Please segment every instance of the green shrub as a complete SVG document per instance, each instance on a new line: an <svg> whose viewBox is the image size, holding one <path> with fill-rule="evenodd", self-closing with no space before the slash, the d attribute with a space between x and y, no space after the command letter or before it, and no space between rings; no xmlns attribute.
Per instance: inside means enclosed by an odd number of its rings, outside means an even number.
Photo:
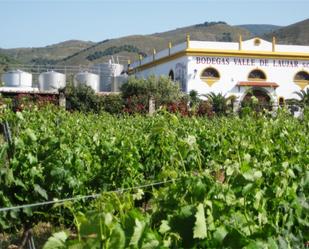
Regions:
<svg viewBox="0 0 309 249"><path fill-rule="evenodd" d="M100 96L102 108L103 110L112 114L119 114L123 112L124 106L123 98L122 98L121 94L110 94L108 95Z"/></svg>
<svg viewBox="0 0 309 249"><path fill-rule="evenodd" d="M71 111L92 112L98 113L100 111L101 107L99 98L95 93L95 92L91 87L84 85L80 85L76 87L71 83L68 83L65 89L66 101L66 109Z"/></svg>
<svg viewBox="0 0 309 249"><path fill-rule="evenodd" d="M168 78L162 76L158 78L154 76L150 76L149 78L145 79L139 79L132 77L121 87L122 95L125 101L126 109L129 113L136 111L140 112L144 112L144 110L148 110L149 104L149 99L153 98L155 102L156 109L163 105L167 105L179 100L182 94L181 93L178 84L177 84Z"/></svg>

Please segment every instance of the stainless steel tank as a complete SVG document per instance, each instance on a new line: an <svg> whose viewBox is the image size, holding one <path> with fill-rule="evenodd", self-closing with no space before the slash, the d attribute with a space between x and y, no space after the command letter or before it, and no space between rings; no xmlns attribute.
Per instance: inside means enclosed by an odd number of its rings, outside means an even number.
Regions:
<svg viewBox="0 0 309 249"><path fill-rule="evenodd" d="M42 91L57 91L61 88L64 88L66 85L66 75L64 74L53 71L48 71L50 72L45 72L40 74L39 77L39 90Z"/></svg>
<svg viewBox="0 0 309 249"><path fill-rule="evenodd" d="M22 87L31 88L32 86L32 74L19 70L11 70L11 71L4 73L2 77L2 81L4 82L4 86L7 87Z"/></svg>
<svg viewBox="0 0 309 249"><path fill-rule="evenodd" d="M75 86L82 85L86 85L90 87L96 92L98 92L99 91L100 77L99 75L87 72L80 72L74 76L74 84Z"/></svg>

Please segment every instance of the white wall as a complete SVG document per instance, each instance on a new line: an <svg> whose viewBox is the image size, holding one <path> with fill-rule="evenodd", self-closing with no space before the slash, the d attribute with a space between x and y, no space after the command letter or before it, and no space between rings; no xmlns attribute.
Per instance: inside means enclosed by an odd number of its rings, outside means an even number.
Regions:
<svg viewBox="0 0 309 249"><path fill-rule="evenodd" d="M287 98L294 96L293 92L301 90L294 82L294 77L297 72L304 70L309 72L309 61L282 60L267 59L267 64L265 64L265 59L258 59L225 57L197 56L189 56L188 73L188 91L195 89L201 94L206 94L210 92L239 95L245 88L240 86L240 93L238 87L236 87L237 83L241 81L248 81L248 76L251 71L255 69L260 69L265 73L267 78L266 81L276 83L280 86L276 90L277 97L281 96ZM214 67L220 74L220 79L211 86L200 79L201 72L208 67ZM242 63L239 63L239 59L243 59ZM283 67L282 61L285 63ZM270 88L264 88L270 90Z"/></svg>
<svg viewBox="0 0 309 249"><path fill-rule="evenodd" d="M175 60L160 64L145 70L138 72L135 75L139 78L146 78L152 75L159 76L168 76L171 70L172 70L174 74L175 80L179 80L181 88L185 91L187 90L187 85L186 87L188 75L187 77L188 67L187 69L188 62L188 58L186 57L180 57L182 58L175 59Z"/></svg>
<svg viewBox="0 0 309 249"><path fill-rule="evenodd" d="M131 68L135 68L141 66L139 65L144 65L153 62L154 58L156 60L167 57L169 56L185 50L187 47L187 43L181 43L171 47L171 49L165 49L156 53L155 55L149 55L141 60L142 61L134 61L130 66Z"/></svg>
<svg viewBox="0 0 309 249"><path fill-rule="evenodd" d="M163 75L168 76L171 70L173 70L176 80L179 72L179 65L183 65L184 74L183 84L186 84L185 92L189 92L194 89L200 94L206 94L211 92L220 93L228 95L235 95L239 97L243 95L248 89L248 87L241 87L235 86L242 81L248 81L248 76L251 71L255 69L261 69L267 76L266 82L274 82L280 86L275 91L268 87L264 88L276 98L282 97L287 98L295 97L297 96L293 93L300 90L300 87L294 83L294 77L296 73L303 70L309 72L309 61L304 61L269 59L256 59L236 57L224 57L202 56L185 56L180 58L170 61L136 73L136 76L141 78L146 78L152 75L160 76ZM212 85L210 86L200 78L203 70L208 67L213 67L220 73L220 79Z"/></svg>
<svg viewBox="0 0 309 249"><path fill-rule="evenodd" d="M237 42L219 42L197 41L190 41L190 48L199 49L216 50L220 51L221 50L232 50L239 51L239 43ZM272 52L272 42L269 42L265 40L258 38L252 38L252 39L244 41L242 41L241 46L241 50L246 51L257 51ZM286 45L275 44L275 51L278 52L284 52L305 53L309 53L309 46ZM256 45L255 40L258 39L260 43Z"/></svg>
<svg viewBox="0 0 309 249"><path fill-rule="evenodd" d="M196 41L190 41L190 48L198 49L202 49L219 50L238 50L239 48L239 44L234 42L214 42Z"/></svg>

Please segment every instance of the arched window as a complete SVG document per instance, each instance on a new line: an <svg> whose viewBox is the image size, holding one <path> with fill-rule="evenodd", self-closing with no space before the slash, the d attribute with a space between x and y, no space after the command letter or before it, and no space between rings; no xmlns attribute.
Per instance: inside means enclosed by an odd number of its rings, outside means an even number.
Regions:
<svg viewBox="0 0 309 249"><path fill-rule="evenodd" d="M264 72L258 69L256 69L254 70L249 73L248 80L266 80L266 76Z"/></svg>
<svg viewBox="0 0 309 249"><path fill-rule="evenodd" d="M173 81L174 81L174 74L173 70L170 70L169 74L169 78Z"/></svg>
<svg viewBox="0 0 309 249"><path fill-rule="evenodd" d="M219 72L214 68L208 68L203 71L201 76L207 78L220 78Z"/></svg>
<svg viewBox="0 0 309 249"><path fill-rule="evenodd" d="M301 71L297 73L294 78L295 82L297 80L300 80L309 81L309 75L308 73L304 71Z"/></svg>
<svg viewBox="0 0 309 249"><path fill-rule="evenodd" d="M280 107L281 105L281 107L285 105L285 101L284 97L279 97L278 101L279 105Z"/></svg>
<svg viewBox="0 0 309 249"><path fill-rule="evenodd" d="M297 73L294 77L294 82L302 89L304 89L308 84L309 86L309 74L305 71L301 71Z"/></svg>
<svg viewBox="0 0 309 249"><path fill-rule="evenodd" d="M202 72L201 76L200 76L202 80L208 84L210 86L220 79L220 75L218 71L218 70L214 69L216 68L209 67L202 71Z"/></svg>

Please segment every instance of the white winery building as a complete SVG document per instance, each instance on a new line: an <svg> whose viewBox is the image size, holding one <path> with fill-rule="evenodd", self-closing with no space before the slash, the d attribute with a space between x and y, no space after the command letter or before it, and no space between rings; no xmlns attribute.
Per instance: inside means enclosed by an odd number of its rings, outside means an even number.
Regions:
<svg viewBox="0 0 309 249"><path fill-rule="evenodd" d="M221 93L227 96L234 95L239 103L247 96L255 95L261 100L270 102L276 104L287 99L296 97L295 92L309 87L309 46L285 45L276 44L275 37L271 43L257 37L243 42L240 36L239 42L221 42L191 41L188 35L186 42L173 46L169 44L168 48L157 53L154 49L153 54L128 65L129 74L133 74L140 78L145 78L151 75L159 76L164 75L168 76L174 80L179 82L181 90L188 93L192 90L196 90L200 94L206 94L212 92L217 93Z"/></svg>

